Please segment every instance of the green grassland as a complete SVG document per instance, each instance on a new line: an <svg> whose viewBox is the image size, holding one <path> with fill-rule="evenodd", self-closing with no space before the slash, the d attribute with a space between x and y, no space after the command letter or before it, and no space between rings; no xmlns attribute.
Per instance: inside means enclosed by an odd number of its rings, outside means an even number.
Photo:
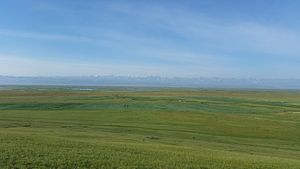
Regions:
<svg viewBox="0 0 300 169"><path fill-rule="evenodd" d="M106 168L118 169L130 168L193 169L300 169L300 92L296 91L246 90L219 90L156 88L91 88L94 90L78 90L80 87L8 87L0 90L0 168Z"/></svg>

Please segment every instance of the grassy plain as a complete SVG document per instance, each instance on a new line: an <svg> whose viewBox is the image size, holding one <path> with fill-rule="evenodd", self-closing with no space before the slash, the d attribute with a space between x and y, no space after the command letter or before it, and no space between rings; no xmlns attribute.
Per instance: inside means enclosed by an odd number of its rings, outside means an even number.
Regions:
<svg viewBox="0 0 300 169"><path fill-rule="evenodd" d="M37 87L7 87L0 91L0 168L106 168L130 168L193 169L300 169L300 91L236 90L173 89L169 88L91 88L83 90L79 87Z"/></svg>

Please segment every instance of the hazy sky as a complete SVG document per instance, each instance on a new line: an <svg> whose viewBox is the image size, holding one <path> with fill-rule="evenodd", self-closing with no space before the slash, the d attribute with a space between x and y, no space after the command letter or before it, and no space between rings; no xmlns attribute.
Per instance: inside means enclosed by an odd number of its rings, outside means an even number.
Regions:
<svg viewBox="0 0 300 169"><path fill-rule="evenodd" d="M277 78L300 78L300 0L177 0L167 1L159 0L155 1L143 0L39 0L0 0L0 75L34 76L103 75L158 76L198 77Z"/></svg>

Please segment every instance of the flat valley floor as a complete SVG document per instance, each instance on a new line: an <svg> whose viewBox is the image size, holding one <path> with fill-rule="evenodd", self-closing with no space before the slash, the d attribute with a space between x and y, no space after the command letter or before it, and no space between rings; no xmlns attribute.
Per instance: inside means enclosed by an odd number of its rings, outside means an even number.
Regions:
<svg viewBox="0 0 300 169"><path fill-rule="evenodd" d="M1 87L0 92L0 168L71 168L136 169L254 169L300 169L300 91L252 90L220 90L160 88L135 88L93 87L89 88L71 87Z"/></svg>

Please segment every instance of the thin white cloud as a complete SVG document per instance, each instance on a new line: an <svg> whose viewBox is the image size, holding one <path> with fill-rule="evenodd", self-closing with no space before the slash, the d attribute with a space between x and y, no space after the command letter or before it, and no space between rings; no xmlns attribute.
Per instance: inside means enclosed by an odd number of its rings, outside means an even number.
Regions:
<svg viewBox="0 0 300 169"><path fill-rule="evenodd" d="M45 75L107 75L111 74L120 75L133 75L190 76L244 77L249 76L256 77L263 76L267 77L273 75L271 68L280 67L278 60L269 68L259 69L248 67L239 63L240 58L252 56L243 56L243 54L254 54L254 58L264 54L270 60L278 55L281 59L285 57L294 58L300 56L300 49L298 45L300 41L300 32L291 28L263 24L250 21L240 21L236 20L230 22L220 19L202 15L196 11L192 11L174 6L170 8L154 5L145 5L133 6L129 4L108 2L108 8L102 13L111 12L106 15L112 18L104 18L116 24L91 23L86 25L55 25L59 28L63 27L66 31L69 26L73 26L70 32L81 32L82 36L67 34L47 33L0 29L0 36L57 41L89 43L103 47L93 46L93 57L88 56L93 63L62 63L58 61L46 61L31 59L23 57L0 56L0 74ZM39 7L40 10L61 11L72 10L49 5ZM103 18L97 19L98 9L96 13L92 8L91 11L84 11L86 16L94 16L90 20L102 22ZM290 69L282 66L280 74L289 74ZM116 12L121 16L126 16L124 20L110 16ZM114 53L113 60L105 56L106 51ZM77 17L84 14L73 12L72 17ZM112 61L119 60L118 64ZM98 59L95 55L99 55Z"/></svg>
<svg viewBox="0 0 300 169"><path fill-rule="evenodd" d="M222 71L219 70L223 68L209 67L187 66L183 65L179 70L177 66L165 65L166 66L154 65L150 65L143 63L140 64L127 62L125 61L116 63L110 62L99 62L95 63L83 62L79 63L70 61L68 62L62 62L55 60L42 60L24 57L11 56L5 55L0 55L0 75L21 76L79 76L102 75L109 75L132 76L148 76L177 77L213 77L211 76L225 77L235 71L231 69L226 69ZM206 72L210 72L209 74Z"/></svg>
<svg viewBox="0 0 300 169"><path fill-rule="evenodd" d="M53 60L42 60L30 58L2 55L0 55L0 74L3 75L33 76L58 76L56 75L65 76L72 76L77 75L75 76L104 75L112 75L110 74L119 75L151 75L156 74L160 72L157 68L149 66L141 65L137 65L114 63L83 63L85 62L78 63L70 61L71 62L61 62Z"/></svg>
<svg viewBox="0 0 300 169"><path fill-rule="evenodd" d="M300 50L298 46L300 42L300 33L297 29L287 28L283 25L270 25L243 20L236 20L232 21L223 19L213 18L200 13L179 7L174 6L167 8L163 6L151 5L149 4L144 6L124 5L120 2L116 3L110 3L111 10L125 14L135 19L135 22L139 22L153 28L161 29L179 36L191 41L195 44L199 43L199 47L204 43L215 47L215 50L236 51L254 52L264 54L280 55L286 57L300 56Z"/></svg>
<svg viewBox="0 0 300 169"><path fill-rule="evenodd" d="M252 21L233 21L215 18L210 17L196 11L190 10L180 6L172 5L167 7L163 5L159 5L154 3L128 3L120 1L113 1L94 5L106 10L108 15L118 13L127 16L127 22L125 23L121 20L117 20L121 26L109 28L101 27L94 28L99 31L94 33L100 35L92 38L81 36L77 36L57 34L53 34L34 32L26 32L10 30L0 30L0 35L4 36L13 36L23 38L28 38L52 40L72 41L85 42L92 42L95 44L106 45L109 47L117 47L119 43L124 46L137 46L143 48L149 47L149 51L154 46L164 46L161 48L184 48L185 44L176 44L176 42L169 42L167 37L152 36L140 34L132 34L123 29L123 24L140 24L155 30L163 30L185 38L186 40L190 41L200 48L203 43L214 47L214 52L223 51L239 51L254 52L266 54L282 55L286 57L293 56L298 56L300 52L298 45L300 42L300 32L289 28L280 27L272 25L265 25L260 23L256 23ZM65 15L66 11L73 12L74 17L79 17L82 15L89 15L96 19L98 14L96 6L87 11L87 8L81 9L84 13L77 13L67 6L63 6L53 3L37 3L36 8L43 10L64 11L60 13ZM89 28L82 25L76 25L80 27L79 31L89 32ZM111 18L114 23L116 18ZM163 49L161 53L167 52Z"/></svg>
<svg viewBox="0 0 300 169"><path fill-rule="evenodd" d="M228 27L228 29L233 29L236 34L235 39L239 38L240 42L244 43L245 47L249 48L248 50L254 49L255 50L266 53L273 54L285 55L286 57L291 56L299 56L300 52L298 45L300 42L300 32L293 30L285 28L280 28L272 26L268 26L259 24L247 23L243 23L241 24L237 24L232 27Z"/></svg>
<svg viewBox="0 0 300 169"><path fill-rule="evenodd" d="M80 36L76 36L61 34L42 33L38 32L32 32L20 31L4 29L0 29L0 36L4 36L22 38L36 39L47 40L51 40L64 41L83 42L92 42L93 40L93 39L86 37Z"/></svg>

